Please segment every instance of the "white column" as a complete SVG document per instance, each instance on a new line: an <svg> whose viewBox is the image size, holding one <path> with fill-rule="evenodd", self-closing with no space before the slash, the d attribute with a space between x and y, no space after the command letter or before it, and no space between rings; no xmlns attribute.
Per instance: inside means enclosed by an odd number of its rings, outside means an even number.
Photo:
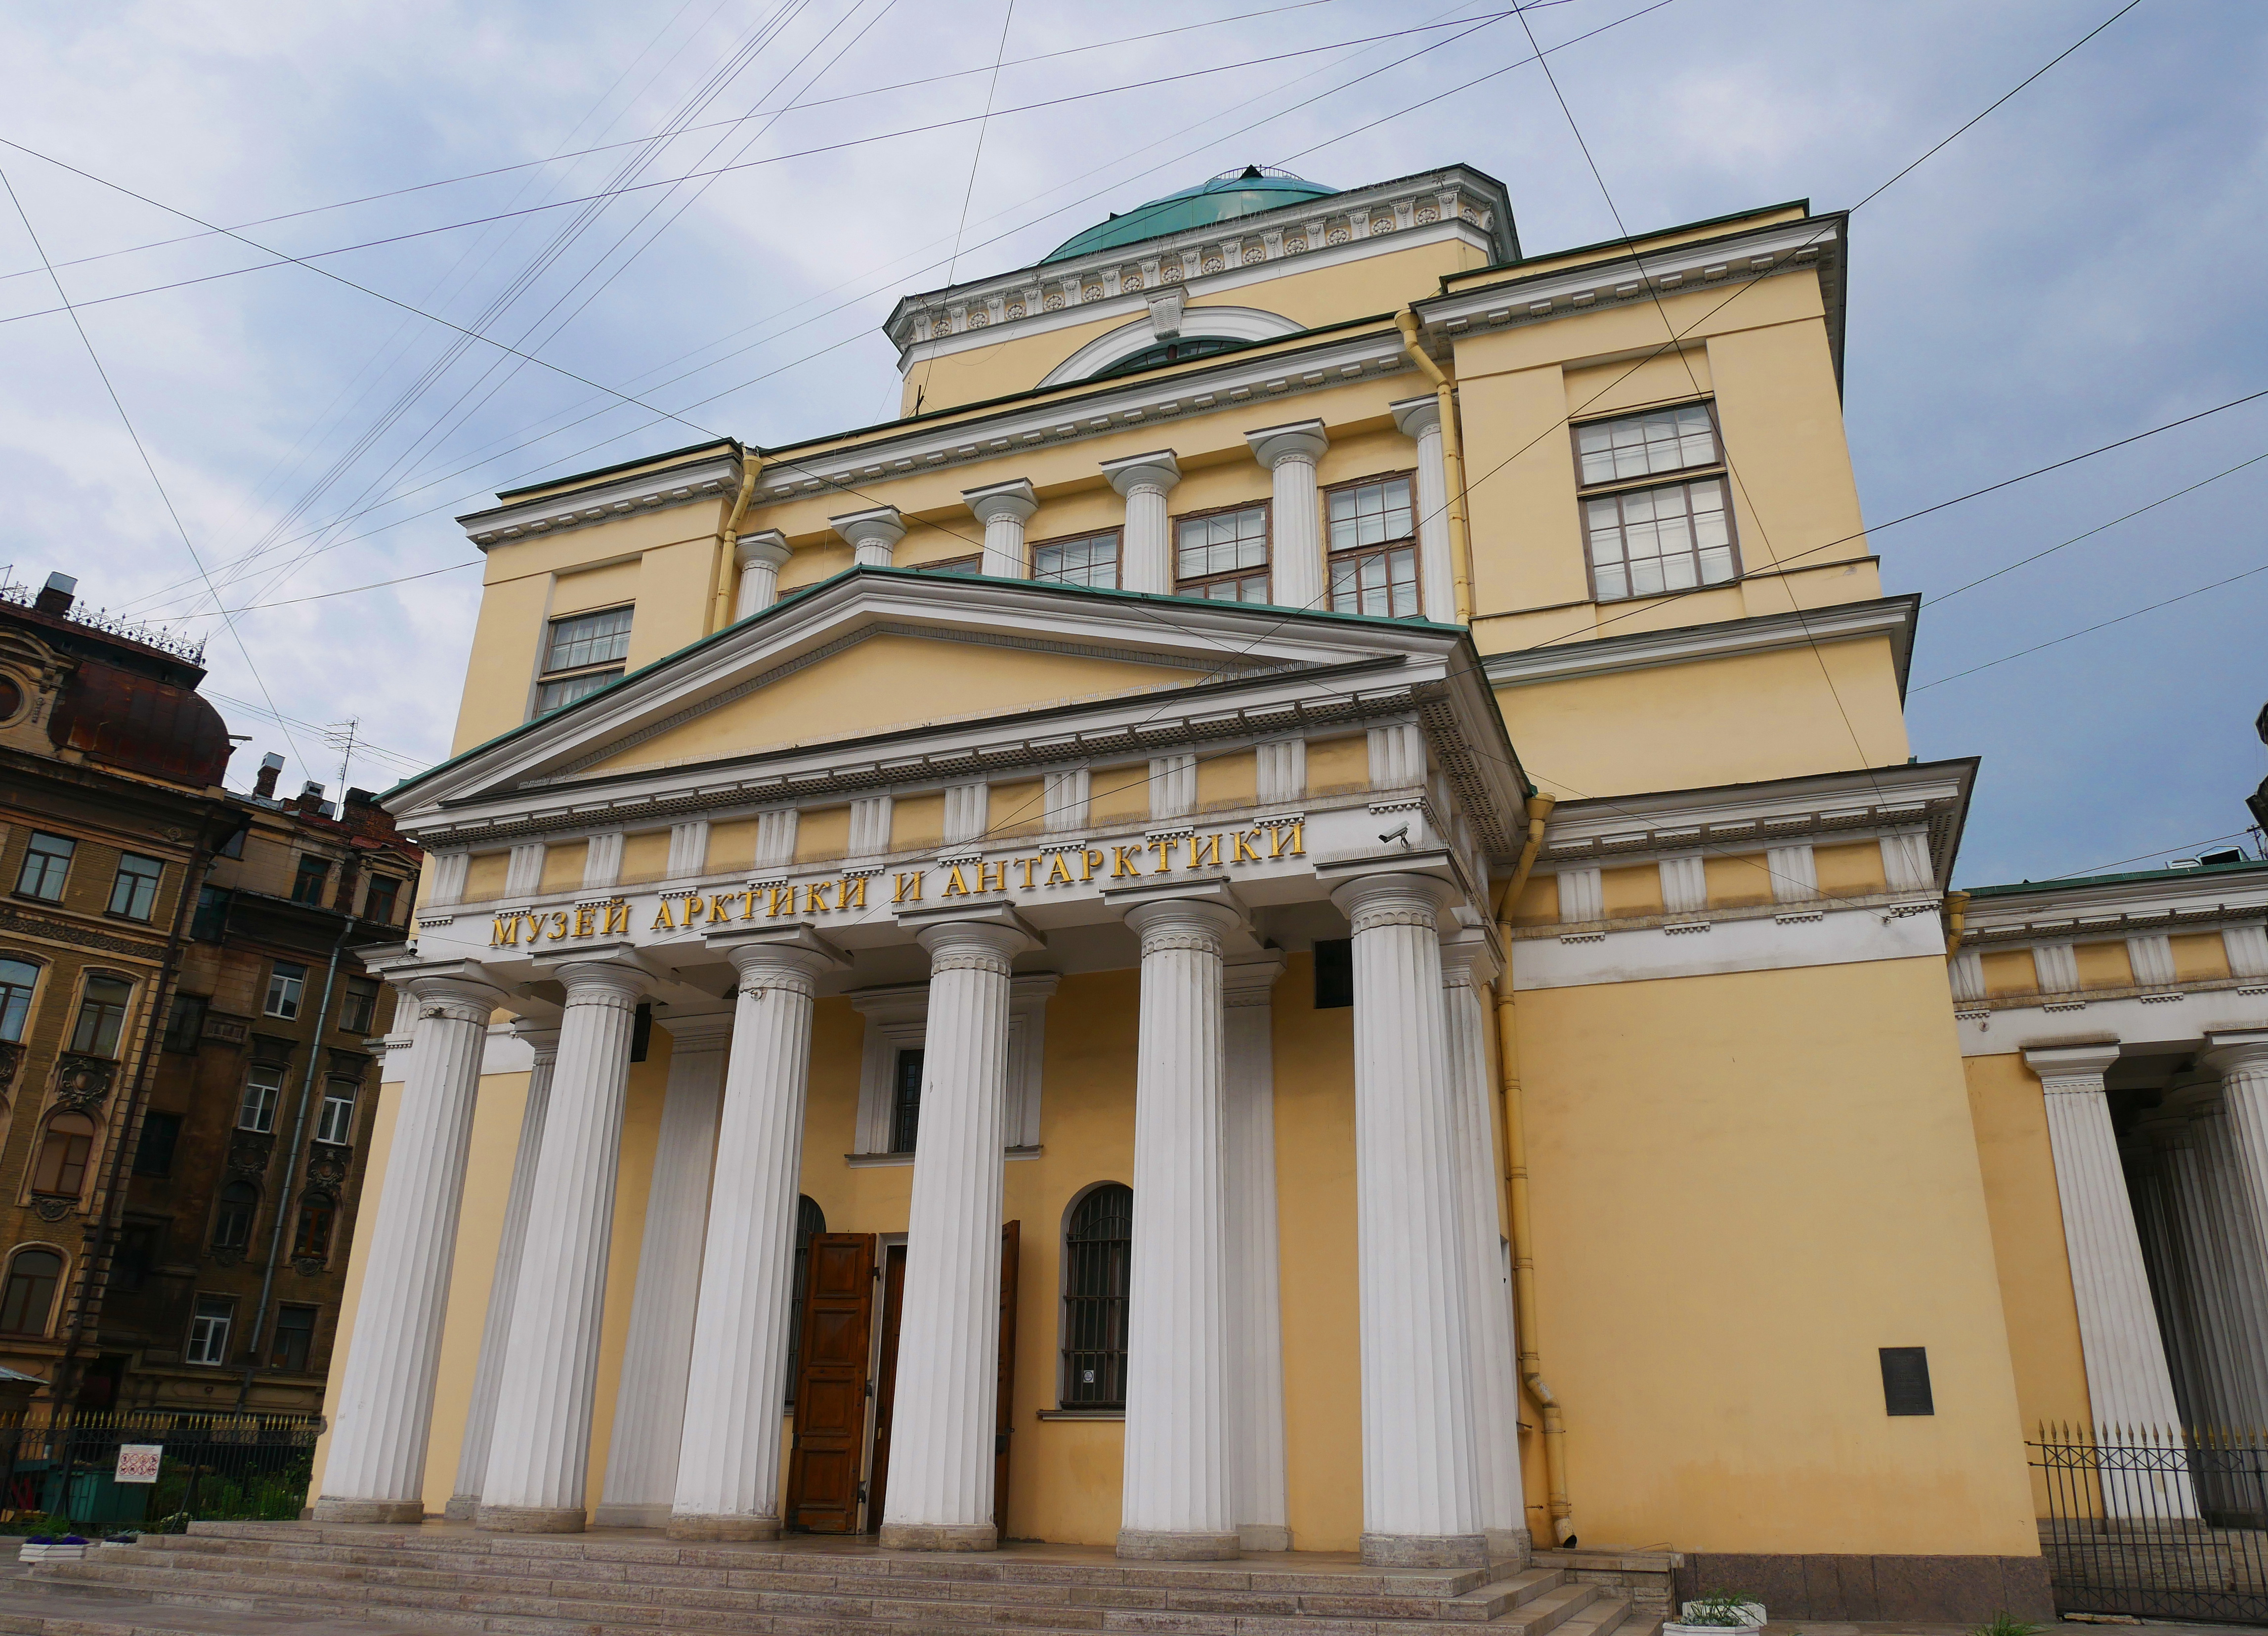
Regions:
<svg viewBox="0 0 2268 1636"><path fill-rule="evenodd" d="M2220 1077L2220 1102L2228 1112L2242 1205L2254 1226L2254 1242L2268 1245L2268 1028L2210 1033L2199 1064Z"/></svg>
<svg viewBox="0 0 2268 1636"><path fill-rule="evenodd" d="M1447 1073L1437 914L1449 890L1425 875L1384 873L1346 880L1332 895L1353 925L1354 1049L1364 1502L1363 1559L1380 1566L1481 1566L1487 1559L1474 1458L1467 1305L1459 1245L1455 1120Z"/></svg>
<svg viewBox="0 0 2268 1636"><path fill-rule="evenodd" d="M956 910L901 916L932 957L921 1109L909 1214L909 1241L887 1508L879 1540L886 1549L990 1550L998 1545L993 1511L1005 1079L1012 959L1039 940L1004 906L982 917L948 919Z"/></svg>
<svg viewBox="0 0 2268 1636"><path fill-rule="evenodd" d="M2180 1262L2186 1303L2197 1318L2196 1334L2204 1423L2218 1426L2256 1422L2228 1300L2222 1261L2226 1247L2220 1242L2209 1198L2211 1181L2194 1123L2186 1112L2172 1109L2157 1127L2167 1183L2166 1205Z"/></svg>
<svg viewBox="0 0 2268 1636"><path fill-rule="evenodd" d="M1502 1230L1500 1170L1493 1114L1495 1080L1485 1016L1485 995L1501 964L1484 932L1468 929L1443 945L1443 993L1447 1060L1460 1167L1457 1200L1464 1254L1476 1475L1482 1519L1492 1560L1526 1566L1530 1550L1518 1443L1519 1389L1506 1251Z"/></svg>
<svg viewBox="0 0 2268 1636"><path fill-rule="evenodd" d="M1117 1555L1138 1559L1228 1559L1240 1554L1230 1460L1228 1337L1223 955L1224 939L1245 922L1240 909L1216 888L1203 899L1127 893L1126 921L1139 934L1141 964L1123 1496Z"/></svg>
<svg viewBox="0 0 2268 1636"><path fill-rule="evenodd" d="M1399 430L1416 442L1414 491L1422 606L1426 619L1440 623L1455 622L1454 573L1447 520L1447 489L1439 400L1432 394L1388 405Z"/></svg>
<svg viewBox="0 0 2268 1636"><path fill-rule="evenodd" d="M396 977L414 1017L412 1048L382 1188L366 1239L368 1261L334 1421L322 1492L313 1508L314 1520L331 1522L417 1522L423 1519L423 1469L479 1072L490 1016L504 998L470 962L458 962L452 972Z"/></svg>
<svg viewBox="0 0 2268 1636"><path fill-rule="evenodd" d="M1165 594L1173 592L1175 578L1167 497L1182 475L1172 451L1167 450L1101 463L1101 468L1127 505L1121 539L1119 586L1125 590Z"/></svg>
<svg viewBox="0 0 2268 1636"><path fill-rule="evenodd" d="M2236 1130L2227 1102L2209 1089L2193 1103L2192 1130L2196 1133L2208 1231L2216 1249L2215 1270L2228 1338L2234 1401L2247 1425L2257 1425L2268 1417L2268 1267L2264 1267L2260 1237L2244 1198L2248 1189Z"/></svg>
<svg viewBox="0 0 2268 1636"><path fill-rule="evenodd" d="M1027 523L1037 508L1035 493L1028 480L1018 479L981 489L961 491L964 503L985 528L981 568L986 576L1016 578L1028 578L1025 546Z"/></svg>
<svg viewBox="0 0 2268 1636"><path fill-rule="evenodd" d="M2120 1053L2116 1044L2029 1050L2024 1058L2042 1080L2093 1417L2098 1425L2160 1428L2177 1426L2179 1412L2151 1297L2104 1088L2104 1073ZM2113 1515L2146 1514L2144 1500L2105 1489L2104 1501ZM2185 1480L2161 1498L2172 1515L2196 1514Z"/></svg>
<svg viewBox="0 0 2268 1636"><path fill-rule="evenodd" d="M1271 602L1286 607L1317 610L1327 606L1321 506L1315 463L1329 446L1323 422L1318 419L1246 433L1246 440L1257 459L1271 471L1273 483L1270 525Z"/></svg>
<svg viewBox="0 0 2268 1636"><path fill-rule="evenodd" d="M592 1518L594 1526L654 1528L666 1523L676 1484L698 1295L703 1271L703 1244L731 1016L672 1018L666 1025L671 1053L600 1500Z"/></svg>
<svg viewBox="0 0 2268 1636"><path fill-rule="evenodd" d="M887 568L893 566L895 549L906 532L900 512L895 506L885 506L829 519L831 528L854 549L854 566Z"/></svg>
<svg viewBox="0 0 2268 1636"><path fill-rule="evenodd" d="M1280 1551L1292 1548L1288 1522L1283 1394L1272 1052L1272 989L1285 964L1279 955L1270 955L1228 964L1224 976L1226 1066L1226 1210L1230 1413L1229 1439L1233 1507L1241 1545L1247 1551Z"/></svg>
<svg viewBox="0 0 2268 1636"><path fill-rule="evenodd" d="M615 945L614 954L563 962L557 974L566 991L556 1068L530 1211L505 1366L506 1389L501 1399L477 1518L480 1528L505 1532L581 1531L600 1337L635 1008L649 981L627 945Z"/></svg>
<svg viewBox="0 0 2268 1636"><path fill-rule="evenodd" d="M815 977L843 964L840 955L805 927L711 934L709 945L729 954L738 971L734 1020L689 1384L684 1398L684 1437L666 1528L671 1537L703 1540L762 1540L777 1537L780 1526L781 1432L792 1307L792 1266Z"/></svg>
<svg viewBox="0 0 2268 1636"><path fill-rule="evenodd" d="M734 617L744 620L769 608L777 601L778 571L791 560L792 553L784 534L776 529L740 536L735 543L735 556L740 572Z"/></svg>
<svg viewBox="0 0 2268 1636"><path fill-rule="evenodd" d="M472 1521L476 1514L488 1463L529 1209L556 1058L558 1029L514 1028L531 1045L533 1058L513 1168L511 1176L454 1488L444 1514L452 1521Z"/></svg>

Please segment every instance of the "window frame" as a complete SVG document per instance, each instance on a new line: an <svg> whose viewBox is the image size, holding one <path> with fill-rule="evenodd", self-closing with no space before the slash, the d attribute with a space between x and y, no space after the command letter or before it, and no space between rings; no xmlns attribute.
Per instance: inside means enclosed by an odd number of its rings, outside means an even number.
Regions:
<svg viewBox="0 0 2268 1636"><path fill-rule="evenodd" d="M18 879L13 889L16 895L43 903L61 903L64 898L72 866L76 860L77 838L34 829L29 832L25 853L19 863ZM41 841L61 844L61 873L54 881L55 890L51 895L31 886L28 879L34 859L41 860L40 886L48 884L48 865L58 854L40 850Z"/></svg>
<svg viewBox="0 0 2268 1636"><path fill-rule="evenodd" d="M276 1112L285 1088L289 1068L284 1064L254 1061L247 1065L233 1128L261 1135L273 1135ZM248 1123L247 1115L254 1111L254 1091L266 1094L256 1111L266 1119L264 1124ZM273 1074L274 1085L256 1084L256 1076Z"/></svg>
<svg viewBox="0 0 2268 1636"><path fill-rule="evenodd" d="M1593 602L1637 601L1706 588L1719 588L1739 584L1745 574L1730 468L1716 402L1712 394L1569 423L1569 447L1577 496L1579 535ZM1609 593L1602 592L1598 564L1592 548L1589 507L1596 500L1616 500L1618 528L1628 529L1622 502L1629 494L1685 487L1697 481L1719 482L1723 491L1723 515L1731 564L1730 577L1712 583L1700 578L1699 546L1690 552L1697 577L1694 586ZM1582 470L1581 434L1586 429L1698 406L1707 414L1714 453L1712 461L1637 475L1586 483ZM1629 559L1626 546L1622 564L1627 576ZM1693 515L1688 496L1686 516Z"/></svg>
<svg viewBox="0 0 2268 1636"><path fill-rule="evenodd" d="M207 1252L218 1255L241 1255L249 1250L264 1196L259 1184L239 1176L229 1181L215 1192L211 1224L207 1237ZM223 1228L238 1205L241 1205L242 1240L232 1242L225 1235ZM248 1200L232 1200L229 1194L239 1189L249 1195Z"/></svg>
<svg viewBox="0 0 2268 1636"><path fill-rule="evenodd" d="M169 1003L168 1013L160 1035L160 1050L173 1054L193 1055L199 1050L205 1020L210 1011L210 996L175 991ZM192 1020L193 1026L183 1028L182 1024L184 1018Z"/></svg>
<svg viewBox="0 0 2268 1636"><path fill-rule="evenodd" d="M182 1354L184 1363L196 1367L226 1367L229 1343L232 1338L238 1301L236 1296L200 1293L195 1297L187 1339ZM216 1327L204 1328L210 1319Z"/></svg>
<svg viewBox="0 0 2268 1636"><path fill-rule="evenodd" d="M1690 396L1670 402L1569 422L1569 446L1574 479L1579 493L1591 494L1627 486L1660 486L1670 479L1727 466L1724 438L1713 394L1696 398ZM1581 433L1587 429L1664 413L1673 414L1689 407L1701 407L1708 416L1715 457L1708 461L1631 476L1586 480L1582 468Z"/></svg>
<svg viewBox="0 0 2268 1636"><path fill-rule="evenodd" d="M349 976L343 985L336 1027L341 1032L366 1035L375 1021L383 984L376 978ZM359 1021L351 1020L357 1001L364 1002Z"/></svg>
<svg viewBox="0 0 2268 1636"><path fill-rule="evenodd" d="M314 1303L277 1302L271 1333L269 1367L295 1374L308 1374L315 1353L314 1341L321 1308ZM305 1345L296 1363L285 1357L284 1341L287 1333L305 1337ZM285 1324L286 1314L305 1315L305 1324Z"/></svg>
<svg viewBox="0 0 2268 1636"><path fill-rule="evenodd" d="M1027 542L1027 573L1032 583L1095 589L1122 589L1121 578L1124 564L1123 527L1115 527ZM1088 579L1073 579L1057 575L1042 575L1038 569L1039 555L1042 551L1088 544L1108 538L1111 544L1111 584L1101 586Z"/></svg>
<svg viewBox="0 0 2268 1636"><path fill-rule="evenodd" d="M33 1242L18 1245L9 1254L4 1272L0 1274L0 1332L22 1336L47 1337L49 1333L56 1313L56 1296L65 1286L70 1268L70 1258L61 1248L48 1243ZM53 1256L59 1264L46 1293L38 1328L5 1328L5 1318L14 1302L19 1265L26 1255L39 1254Z"/></svg>
<svg viewBox="0 0 2268 1636"><path fill-rule="evenodd" d="M84 1196L88 1171L92 1168L100 1128L92 1117L78 1110L66 1108L55 1110L40 1126L38 1141L33 1152L27 1190L33 1197L77 1200ZM67 1145L64 1157L58 1161L50 1176L48 1158L48 1147L59 1136L67 1143L76 1141L85 1144L74 1159ZM85 1133L59 1131L58 1127L67 1120L75 1120L87 1127ZM72 1175L72 1184L65 1185L65 1173Z"/></svg>
<svg viewBox="0 0 2268 1636"><path fill-rule="evenodd" d="M115 973L92 969L80 974L78 1006L74 1009L66 1049L69 1053L116 1062L123 1059L120 1053L130 1039L129 1028L137 989L132 979ZM116 984L126 991L115 1004L96 999L92 991L96 982ZM101 1050L103 1028L102 1013L114 1011L114 1028L108 1041L111 1050ZM91 1008L96 1012L92 1042L80 1043L87 1030Z"/></svg>
<svg viewBox="0 0 2268 1636"><path fill-rule="evenodd" d="M808 1196L799 1193L792 1264L792 1295L788 1341L788 1353L784 1409L792 1411L796 1397L797 1378L799 1372L802 1318L807 1293L809 1253L812 1239L828 1231L823 1208Z"/></svg>
<svg viewBox="0 0 2268 1636"><path fill-rule="evenodd" d="M972 577L983 577L983 554L980 551L919 564L904 564L913 571L925 573L946 573Z"/></svg>
<svg viewBox="0 0 2268 1636"><path fill-rule="evenodd" d="M294 1260L315 1260L328 1264L335 1244L340 1206L336 1198L327 1193L311 1191L302 1196L295 1219L292 1238L292 1256ZM320 1222L320 1238L311 1249L310 1223Z"/></svg>
<svg viewBox="0 0 2268 1636"><path fill-rule="evenodd" d="M1218 598L1204 595L1198 587L1247 578L1257 572L1267 579L1267 594L1259 603L1245 603L1248 606L1272 606L1273 590L1274 541L1272 497L1263 497L1171 516L1168 520L1174 594L1197 600L1246 601L1244 598ZM1262 512L1265 555L1260 566L1222 571L1184 579L1179 568L1182 557L1181 533L1184 525L1253 510Z"/></svg>
<svg viewBox="0 0 2268 1636"><path fill-rule="evenodd" d="M1080 1189L1065 1205L1059 1231L1060 1293L1058 1305L1057 1386L1057 1403L1059 1411L1105 1415L1124 1411L1132 1238L1132 1189L1128 1183L1106 1177ZM1090 1242L1123 1246L1105 1265L1115 1269L1123 1287L1118 1293L1079 1293L1073 1287L1078 1268L1071 1237L1081 1212L1096 1196L1109 1189L1122 1190L1128 1197L1126 1238ZM1074 1302L1116 1302L1116 1306L1115 1330L1106 1311L1103 1326L1105 1340L1116 1334L1116 1346L1074 1346ZM1079 1393L1087 1383L1073 1381L1073 1354L1084 1356L1116 1356L1119 1393L1114 1400L1108 1394L1107 1380L1094 1383L1104 1390L1094 1397L1082 1398Z"/></svg>
<svg viewBox="0 0 2268 1636"><path fill-rule="evenodd" d="M121 851L114 873L107 913L111 916L145 924L151 920L165 877L166 864L164 859L144 854ZM129 865L147 865L150 872L145 875L137 871L129 874ZM120 903L121 888L126 888L127 903L123 908Z"/></svg>
<svg viewBox="0 0 2268 1636"><path fill-rule="evenodd" d="M11 952L0 956L0 967L21 966L32 972L31 983L20 985L7 978L0 977L0 1042L22 1044L29 1032L40 999L43 979L48 969L47 963ZM20 1010L16 1007L14 995L19 986L23 991Z"/></svg>
<svg viewBox="0 0 2268 1636"><path fill-rule="evenodd" d="M323 900L331 881L332 860L317 853L301 852L295 858L293 880L290 895L291 902L319 907L323 907ZM302 890L313 881L313 895L305 895Z"/></svg>
<svg viewBox="0 0 2268 1636"><path fill-rule="evenodd" d="M284 1021L297 1021L304 1006L306 985L309 967L289 962L272 961L269 965L269 981L263 994L263 1015ZM280 996L290 1009L279 1008L279 984L287 991Z"/></svg>
<svg viewBox="0 0 2268 1636"><path fill-rule="evenodd" d="M350 1075L327 1075L314 1140L347 1147L352 1145L361 1082ZM342 1119L334 1117L334 1105L342 1105L345 1110ZM345 1087L345 1094L338 1094L335 1087ZM343 1131L334 1129L342 1122Z"/></svg>
<svg viewBox="0 0 2268 1636"><path fill-rule="evenodd" d="M634 624L636 601L546 617L530 704L530 719L556 712L619 679L627 673L627 652ZM600 618L618 613L627 616L620 633L623 652L620 656L557 666L553 662L559 642L559 628L575 621ZM549 689L586 680L596 682L593 686L548 704L544 702Z"/></svg>
<svg viewBox="0 0 2268 1636"><path fill-rule="evenodd" d="M924 1074L925 1068L925 1048L918 1045L896 1047L891 1061L889 1114L890 1154L912 1156L917 1151ZM912 1097L907 1100L908 1062L911 1062ZM901 1146L902 1131L906 1138Z"/></svg>
<svg viewBox="0 0 2268 1636"><path fill-rule="evenodd" d="M359 917L379 925L394 925L400 910L401 881L400 878L382 873L372 873L367 877L364 893L363 912ZM383 915L374 912L382 898L385 911Z"/></svg>
<svg viewBox="0 0 2268 1636"><path fill-rule="evenodd" d="M227 921L234 894L231 888L206 883L200 886L197 903L193 911L189 936L194 941L217 942L225 940L227 935Z"/></svg>
<svg viewBox="0 0 2268 1636"><path fill-rule="evenodd" d="M1322 487L1317 497L1324 559L1325 593L1331 611L1366 616L1424 620L1425 586L1419 541L1421 519L1418 477L1415 468L1387 470ZM1398 481L1409 484L1410 529L1406 534L1373 544L1335 549L1331 544L1330 503L1334 494ZM1389 558L1394 552L1406 549L1410 555L1414 608L1408 614L1365 615L1359 605L1360 591L1357 586L1358 607L1352 609L1338 608L1333 586L1334 567L1342 561L1375 556ZM1392 581L1388 579L1389 602Z"/></svg>

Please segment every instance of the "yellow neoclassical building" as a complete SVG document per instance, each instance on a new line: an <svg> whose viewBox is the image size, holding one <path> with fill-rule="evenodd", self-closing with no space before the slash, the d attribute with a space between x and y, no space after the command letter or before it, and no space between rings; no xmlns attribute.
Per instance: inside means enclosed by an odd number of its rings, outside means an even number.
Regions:
<svg viewBox="0 0 2268 1636"><path fill-rule="evenodd" d="M2047 1607L2029 1423L2179 1414L2120 1180L2130 1055L2215 1102L2268 1094L2268 870L2227 865L2154 886L1948 897L1976 763L1914 759L1901 707L1918 599L1881 593L1840 416L1847 222L1793 202L1609 244L1525 254L1501 184L1454 166L1344 191L1250 168L1098 224L1039 263L906 298L887 323L905 380L901 418L780 448L705 444L512 493L462 521L487 567L453 758L385 798L430 857L413 943L381 963L403 991L313 1490L318 1522L463 1522L489 1536L628 1528L694 1544L867 1533L890 1552L973 1551L1035 1540L1201 1567L1312 1551L1488 1590L1547 1569L1632 1591L1651 1570L1764 1593L1777 1617L1948 1617Z"/></svg>

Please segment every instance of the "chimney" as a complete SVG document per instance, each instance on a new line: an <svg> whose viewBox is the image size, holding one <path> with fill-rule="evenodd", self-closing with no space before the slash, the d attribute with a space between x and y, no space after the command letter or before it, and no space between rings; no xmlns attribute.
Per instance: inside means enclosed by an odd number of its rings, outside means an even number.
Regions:
<svg viewBox="0 0 2268 1636"><path fill-rule="evenodd" d="M284 764L284 756L276 753L269 753L263 756L254 786L254 794L263 800L274 800L276 781Z"/></svg>
<svg viewBox="0 0 2268 1636"><path fill-rule="evenodd" d="M77 583L74 577L57 571L50 574L34 602L35 611L59 616L68 615L73 604Z"/></svg>

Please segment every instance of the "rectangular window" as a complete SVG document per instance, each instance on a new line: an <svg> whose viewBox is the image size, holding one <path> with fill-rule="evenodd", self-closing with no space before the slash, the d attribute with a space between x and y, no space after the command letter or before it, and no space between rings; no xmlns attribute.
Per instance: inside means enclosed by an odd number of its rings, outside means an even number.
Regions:
<svg viewBox="0 0 2268 1636"><path fill-rule="evenodd" d="M982 576L982 553L911 565L915 571Z"/></svg>
<svg viewBox="0 0 2268 1636"><path fill-rule="evenodd" d="M354 1034L366 1034L373 1022L379 987L376 980L365 978L348 978L338 1025L342 1030Z"/></svg>
<svg viewBox="0 0 2268 1636"><path fill-rule="evenodd" d="M326 1080L325 1096L320 1116L316 1140L344 1146L353 1141L355 1109L359 1084L354 1080L335 1077Z"/></svg>
<svg viewBox="0 0 2268 1636"><path fill-rule="evenodd" d="M373 875L368 881L362 918L381 925L394 925L396 918L401 882L394 877Z"/></svg>
<svg viewBox="0 0 2268 1636"><path fill-rule="evenodd" d="M191 1364L217 1366L225 1364L235 1303L231 1297L202 1295L197 1298L184 1361Z"/></svg>
<svg viewBox="0 0 2268 1636"><path fill-rule="evenodd" d="M1119 583L1120 536L1116 530L1080 538L1051 542L1035 545L1032 553L1032 578L1035 581L1116 589Z"/></svg>
<svg viewBox="0 0 2268 1636"><path fill-rule="evenodd" d="M307 969L306 966L278 962L272 966L264 1006L266 1015L286 1020L296 1019L299 1013Z"/></svg>
<svg viewBox="0 0 2268 1636"><path fill-rule="evenodd" d="M20 1043L24 1037L30 1009L40 969L28 962L0 957L0 1041Z"/></svg>
<svg viewBox="0 0 2268 1636"><path fill-rule="evenodd" d="M144 1115L132 1168L135 1175L162 1178L172 1175L175 1150L183 1119L179 1115L152 1111Z"/></svg>
<svg viewBox="0 0 2268 1636"><path fill-rule="evenodd" d="M1878 1349L1888 1416L1933 1416L1933 1403L1926 1347L1886 1347Z"/></svg>
<svg viewBox="0 0 2268 1636"><path fill-rule="evenodd" d="M167 1052L193 1054L199 1047L209 1003L206 997L177 993L172 1000L163 1036L162 1048Z"/></svg>
<svg viewBox="0 0 2268 1636"><path fill-rule="evenodd" d="M49 902L61 902L76 843L70 838L36 832L31 836L16 890L21 895Z"/></svg>
<svg viewBox="0 0 2268 1636"><path fill-rule="evenodd" d="M256 1064L248 1070L239 1109L239 1128L261 1133L271 1133L284 1079L284 1070L278 1065Z"/></svg>
<svg viewBox="0 0 2268 1636"><path fill-rule="evenodd" d="M270 1367L291 1373L303 1374L308 1371L318 1309L313 1306L283 1305L276 1309Z"/></svg>
<svg viewBox="0 0 2268 1636"><path fill-rule="evenodd" d="M537 714L548 713L595 692L622 676L634 609L625 607L554 620L549 627L537 702Z"/></svg>
<svg viewBox="0 0 2268 1636"><path fill-rule="evenodd" d="M132 994L132 985L122 979L91 975L87 979L70 1049L77 1054L114 1058L118 1054L129 1002Z"/></svg>
<svg viewBox="0 0 2268 1636"><path fill-rule="evenodd" d="M131 1293L145 1287L157 1256L158 1228L149 1225L129 1225L122 1228L117 1250L114 1255L110 1283L113 1289Z"/></svg>
<svg viewBox="0 0 2268 1636"><path fill-rule="evenodd" d="M895 1059L892 1102L890 1152L910 1154L916 1151L924 1052L920 1050L902 1050Z"/></svg>
<svg viewBox="0 0 2268 1636"><path fill-rule="evenodd" d="M1334 489L1327 494L1327 529L1331 607L1336 612L1392 617L1421 616L1411 480L1406 475Z"/></svg>
<svg viewBox="0 0 2268 1636"><path fill-rule="evenodd" d="M142 921L151 920L164 866L158 859L136 854L122 853L108 905L108 913Z"/></svg>
<svg viewBox="0 0 2268 1636"><path fill-rule="evenodd" d="M1351 1007L1353 1003L1351 939L1317 939L1314 945L1314 1004L1316 1010Z"/></svg>
<svg viewBox="0 0 2268 1636"><path fill-rule="evenodd" d="M330 868L328 860L311 856L303 856L298 859L291 895L293 901L320 906Z"/></svg>
<svg viewBox="0 0 2268 1636"><path fill-rule="evenodd" d="M1723 479L1712 478L1590 497L1584 501L1586 527L1596 593L1601 601L1733 582L1738 571Z"/></svg>
<svg viewBox="0 0 2268 1636"><path fill-rule="evenodd" d="M1263 603L1269 600L1269 506L1261 505L1176 520L1176 594L1209 599Z"/></svg>
<svg viewBox="0 0 2268 1636"><path fill-rule="evenodd" d="M1587 487L1723 463L1721 450L1709 405L1696 403L1580 424L1572 429L1578 463L1578 484Z"/></svg>
<svg viewBox="0 0 2268 1636"><path fill-rule="evenodd" d="M232 895L230 889L206 884L201 888L191 928L191 937L196 940L211 942L222 940L226 934L228 914Z"/></svg>

